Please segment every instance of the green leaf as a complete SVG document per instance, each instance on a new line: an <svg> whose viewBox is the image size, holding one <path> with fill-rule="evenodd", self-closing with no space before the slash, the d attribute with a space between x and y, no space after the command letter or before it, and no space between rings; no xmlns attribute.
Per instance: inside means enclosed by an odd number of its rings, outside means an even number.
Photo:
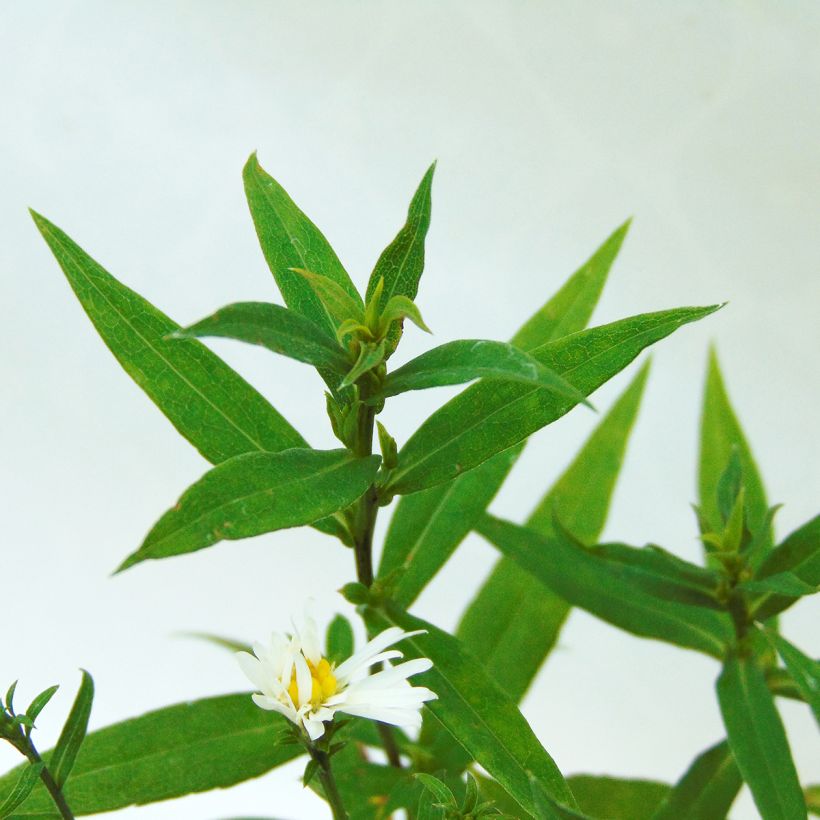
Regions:
<svg viewBox="0 0 820 820"><path fill-rule="evenodd" d="M477 379L487 377L539 386L588 405L587 401L579 391L560 376L520 349L510 344L487 340L458 340L441 345L422 354L388 375L378 397L387 397L410 391L446 385L460 384Z"/></svg>
<svg viewBox="0 0 820 820"><path fill-rule="evenodd" d="M519 450L513 449L498 454L486 462L480 469L467 473L446 485L444 491L436 487L403 498L397 507L389 525L378 573L379 578L385 578L395 571L401 573L391 596L402 606L408 607L446 562L486 508L515 461Z"/></svg>
<svg viewBox="0 0 820 820"><path fill-rule="evenodd" d="M814 713L816 719L820 724L820 663L809 657L779 634L771 630L767 630L766 634L783 661L804 698Z"/></svg>
<svg viewBox="0 0 820 820"><path fill-rule="evenodd" d="M652 820L678 820L683 817L692 820L725 820L742 784L742 780L727 742L723 741L708 749L696 758L681 779L669 793L652 816Z"/></svg>
<svg viewBox="0 0 820 820"><path fill-rule="evenodd" d="M648 780L626 779L604 776L574 775L568 778L568 782L582 811L592 817L610 820L649 820L652 816L653 812L671 789L667 784Z"/></svg>
<svg viewBox="0 0 820 820"><path fill-rule="evenodd" d="M337 665L353 654L354 646L354 632L349 620L343 616L337 614L328 625L326 636L326 655L331 662Z"/></svg>
<svg viewBox="0 0 820 820"><path fill-rule="evenodd" d="M13 789L0 804L0 818L9 818L14 810L25 801L36 785L44 765L42 762L25 765L19 778Z"/></svg>
<svg viewBox="0 0 820 820"><path fill-rule="evenodd" d="M731 624L726 616L715 611L661 599L646 592L621 562L610 561L559 533L546 537L535 531L485 515L476 530L546 586L571 604L582 608L618 627L640 636L662 640L721 658L732 635Z"/></svg>
<svg viewBox="0 0 820 820"><path fill-rule="evenodd" d="M627 220L613 232L586 262L580 267L551 299L521 327L512 340L512 344L529 351L546 343L581 330L588 324L610 271L628 231L631 220Z"/></svg>
<svg viewBox="0 0 820 820"><path fill-rule="evenodd" d="M532 799L535 812L534 816L540 820L594 820L583 812L568 807L553 799L543 788L536 778L531 777L530 782Z"/></svg>
<svg viewBox="0 0 820 820"><path fill-rule="evenodd" d="M161 558L197 551L222 540L235 540L277 530L311 523L351 504L370 486L378 469L380 457L355 458L346 450L323 451L303 449L293 449L279 453L251 453L236 457L212 469L182 495L177 503L154 526L138 550L126 559L117 571L122 571L144 560Z"/></svg>
<svg viewBox="0 0 820 820"><path fill-rule="evenodd" d="M335 338L301 315L279 305L259 302L243 302L229 305L194 324L172 335L176 338L224 337L262 346L281 355L344 374L349 368L350 360Z"/></svg>
<svg viewBox="0 0 820 820"><path fill-rule="evenodd" d="M59 685L54 685L41 692L34 698L26 711L26 715L34 722L37 718L59 688Z"/></svg>
<svg viewBox="0 0 820 820"><path fill-rule="evenodd" d="M773 593L797 599L804 596L814 594L818 591L817 586L806 583L793 573L789 572L782 572L760 579L743 582L739 585L741 589L754 594L764 594Z"/></svg>
<svg viewBox="0 0 820 820"><path fill-rule="evenodd" d="M362 376L383 362L385 355L385 343L383 339L379 344L366 343L361 346L359 356L352 368L351 367L338 387L340 390L353 384Z"/></svg>
<svg viewBox="0 0 820 820"><path fill-rule="evenodd" d="M363 322L365 318L360 298L355 298L333 279L310 270L294 266L291 271L305 278L312 289L324 307L333 324L334 333L338 333L338 328L346 322L352 320L359 323Z"/></svg>
<svg viewBox="0 0 820 820"><path fill-rule="evenodd" d="M549 795L569 805L575 805L571 792L554 762L542 746L513 702L486 674L479 663L451 636L428 623L412 616L391 604L385 604L382 610L365 608L364 618L375 632L395 625L407 630L423 629L427 633L402 640L402 649L408 658L425 657L432 660L433 668L414 679L417 685L427 686L438 695L438 699L427 703L426 707L464 747L472 757L514 797L524 809L532 813L533 803L529 782L530 775L534 776Z"/></svg>
<svg viewBox="0 0 820 820"><path fill-rule="evenodd" d="M301 746L280 743L286 720L256 707L247 693L215 697L174 705L92 732L86 737L64 791L75 815L85 815L115 810L132 805L141 805L217 788L224 788L260 775L304 753ZM39 785L17 814L26 820L54 809L44 786ZM0 778L0 799L5 799L13 788L22 766ZM53 755L47 752L43 757L49 762Z"/></svg>
<svg viewBox="0 0 820 820"><path fill-rule="evenodd" d="M13 713L14 709L13 702L15 692L19 681L15 680L9 687L6 693L5 698L5 705L9 712Z"/></svg>
<svg viewBox="0 0 820 820"><path fill-rule="evenodd" d="M57 227L38 214L32 212L35 223L51 249L83 307L105 343L129 375L140 386L183 436L208 460L216 464L240 454L253 451L276 451L306 445L299 433L250 385L201 343L195 340L175 340L167 337L180 329L178 325L137 294L116 280Z"/></svg>
<svg viewBox="0 0 820 820"><path fill-rule="evenodd" d="M425 323L419 310L415 303L407 297L400 295L396 295L389 300L380 319L380 325L383 331L387 332L390 327L391 323L409 318L414 324L422 330L428 333L433 333ZM387 336L395 335L395 330Z"/></svg>
<svg viewBox="0 0 820 820"><path fill-rule="evenodd" d="M425 241L431 218L431 189L436 162L428 169L411 201L405 223L394 239L381 254L369 279L366 294L368 303L373 299L379 280L384 282L377 306L379 314L395 294L414 300L416 296L425 261ZM388 335L388 355L394 351L402 330L398 327Z"/></svg>
<svg viewBox="0 0 820 820"><path fill-rule="evenodd" d="M702 412L698 482L699 490L699 505L706 520L715 528L721 520L721 512L718 506L718 490L721 477L734 457L738 459L745 493L745 506L747 525L752 534L757 534L761 528L767 527L767 515L769 507L759 471L741 426L729 400L715 350L710 352ZM771 547L771 528L764 535L763 554ZM724 488L723 496L729 497Z"/></svg>
<svg viewBox="0 0 820 820"><path fill-rule="evenodd" d="M431 791L424 789L420 795L415 816L416 820L444 820L446 811L438 806L437 799Z"/></svg>
<svg viewBox="0 0 820 820"><path fill-rule="evenodd" d="M444 807L456 809L458 805L455 797L453 793L447 785L436 777L432 775L424 773L418 773L413 776L424 785L423 786L435 796L437 803Z"/></svg>
<svg viewBox="0 0 820 820"><path fill-rule="evenodd" d="M253 652L252 646L245 642L228 637L209 633L197 632L182 633L182 636L201 640L209 643L231 652Z"/></svg>
<svg viewBox="0 0 820 820"><path fill-rule="evenodd" d="M512 558L502 557L464 614L456 635L482 659L489 675L516 701L520 700L554 645L570 608L568 603L523 569ZM637 415L649 368L647 362L600 422L570 465L542 499L528 519L527 526L547 535L552 532L552 517L555 510L575 534L590 542L596 540L603 527L629 437ZM434 489L402 498L399 508L428 493L438 492ZM435 740L436 754L443 755L448 738L440 737ZM485 465L457 479L463 481L485 470ZM534 622L540 628L531 629Z"/></svg>
<svg viewBox="0 0 820 820"><path fill-rule="evenodd" d="M743 778L750 788L759 811L766 820L797 820L806 816L805 804L784 729L762 671L753 657L742 657L733 652L727 659L717 683L717 694L732 753Z"/></svg>
<svg viewBox="0 0 820 820"><path fill-rule="evenodd" d="M805 787L804 794L808 810L812 814L816 816L820 816L820 784Z"/></svg>
<svg viewBox="0 0 820 820"><path fill-rule="evenodd" d="M93 679L85 670L81 670L82 674L81 684L71 710L62 730L48 764L49 770L56 784L61 787L65 784L74 765L81 746L85 738L94 696L94 686Z"/></svg>
<svg viewBox="0 0 820 820"><path fill-rule="evenodd" d="M792 533L764 559L755 577L757 581L787 572L791 573L805 583L816 587L820 582L820 514ZM753 605L753 616L759 620L765 620L789 607L796 599L792 596L785 596L769 592L761 596Z"/></svg>
<svg viewBox="0 0 820 820"><path fill-rule="evenodd" d="M735 507L737 498L743 488L742 477L742 468L737 446L733 446L728 464L718 480L716 490L716 498L718 510L722 522L728 522Z"/></svg>
<svg viewBox="0 0 820 820"><path fill-rule="evenodd" d="M494 380L485 380L469 388L446 404L424 422L399 452L399 466L393 472L388 488L397 495L412 492L446 481L467 470L477 466L491 456L520 442L539 429L566 414L577 403L541 388ZM574 334L531 351L534 357L566 379L587 396L631 362L644 348L668 335L681 326L714 312L717 306L706 308L687 308L642 315Z"/></svg>
<svg viewBox="0 0 820 820"><path fill-rule="evenodd" d="M323 276L335 282L362 308L361 298L338 258L323 235L296 205L281 186L260 167L255 152L244 166L243 177L248 203L263 253L287 306L329 332L334 332L336 325L306 279L291 269L302 268Z"/></svg>

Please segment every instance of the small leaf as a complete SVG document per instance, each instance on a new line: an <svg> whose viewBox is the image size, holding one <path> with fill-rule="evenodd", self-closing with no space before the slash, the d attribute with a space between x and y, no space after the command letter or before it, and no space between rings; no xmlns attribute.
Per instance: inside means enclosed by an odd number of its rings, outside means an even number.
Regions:
<svg viewBox="0 0 820 820"><path fill-rule="evenodd" d="M333 663L337 665L353 654L354 646L354 636L353 629L348 619L341 615L337 614L328 625L326 637L326 651L328 659Z"/></svg>
<svg viewBox="0 0 820 820"><path fill-rule="evenodd" d="M307 762L302 779L303 788L309 786L314 777L318 773L319 767L318 761L311 759Z"/></svg>
<svg viewBox="0 0 820 820"><path fill-rule="evenodd" d="M35 223L54 254L77 297L105 343L126 371L186 439L192 443L206 459L214 463L251 451L277 451L306 445L299 433L250 385L200 342L193 339L182 341L167 338L180 327L148 302L114 278L58 228L40 215L32 212Z"/></svg>
<svg viewBox="0 0 820 820"><path fill-rule="evenodd" d="M297 267L313 271L333 281L361 307L361 298L337 256L321 232L297 206L281 186L260 167L255 152L247 162L242 172L248 203L263 253L287 306L332 333L336 325L306 280L290 269Z"/></svg>
<svg viewBox="0 0 820 820"><path fill-rule="evenodd" d="M81 746L85 738L94 696L94 686L93 679L85 670L81 670L82 676L80 687L71 710L49 761L49 770L58 787L62 787L70 774Z"/></svg>
<svg viewBox="0 0 820 820"><path fill-rule="evenodd" d="M142 805L216 788L224 788L255 777L304 754L303 746L284 745L281 739L286 720L256 707L247 692L177 704L88 733L65 788L66 797L76 816L112 811L132 805ZM55 810L51 798L40 783L26 802L24 818L48 815ZM0 801L7 799L24 767L19 767L0 778ZM46 752L44 758L54 760L52 752Z"/></svg>
<svg viewBox="0 0 820 820"><path fill-rule="evenodd" d="M714 348L710 353L703 403L701 429L698 484L699 488L699 504L706 520L714 526L721 520L718 504L718 483L733 458L739 459L743 485L745 489L745 508L749 530L755 535L763 530L764 542L761 552L766 553L771 545L771 530L766 530L767 514L769 507L759 471L743 431L728 396Z"/></svg>
<svg viewBox="0 0 820 820"><path fill-rule="evenodd" d="M388 375L378 397L387 397L410 391L446 385L460 384L480 378L494 378L539 386L590 406L583 394L559 375L519 348L506 343L486 340L459 340L443 344L422 354Z"/></svg>
<svg viewBox="0 0 820 820"><path fill-rule="evenodd" d="M11 817L13 811L27 799L37 783L44 765L42 762L30 764L25 766L14 788L0 804L0 819Z"/></svg>
<svg viewBox="0 0 820 820"><path fill-rule="evenodd" d="M433 775L422 773L417 773L413 776L428 790L435 796L437 802L440 806L453 809L457 809L457 802L453 793L447 785Z"/></svg>
<svg viewBox="0 0 820 820"><path fill-rule="evenodd" d="M461 808L462 815L468 815L473 814L478 802L479 792L477 783L472 774L467 772L465 795Z"/></svg>
<svg viewBox="0 0 820 820"><path fill-rule="evenodd" d="M741 487L736 497L735 502L730 512L726 521L726 526L723 534L722 545L723 551L733 553L740 551L744 530L744 515L745 505L744 501L745 495L744 489Z"/></svg>
<svg viewBox="0 0 820 820"><path fill-rule="evenodd" d="M679 820L683 818L690 820L724 820L742 785L742 779L727 742L723 741L705 751L696 758L681 779L662 802L651 820Z"/></svg>
<svg viewBox="0 0 820 820"><path fill-rule="evenodd" d="M431 790L424 789L420 795L415 816L416 820L444 820L446 811L438 806L437 799Z"/></svg>
<svg viewBox="0 0 820 820"><path fill-rule="evenodd" d="M336 340L321 328L299 314L279 305L257 302L246 302L232 304L184 329L171 335L175 338L216 337L229 338L264 347L278 354L340 373L345 373L350 367L349 358Z"/></svg>
<svg viewBox="0 0 820 820"><path fill-rule="evenodd" d="M251 453L236 457L212 469L186 491L176 504L154 526L139 549L124 561L118 572L145 560L162 558L197 551L222 540L235 540L277 530L311 523L351 504L368 488L378 469L380 457L355 458L346 450L323 451L302 449L294 449L278 453Z"/></svg>
<svg viewBox="0 0 820 820"><path fill-rule="evenodd" d="M397 465L397 445L395 439L389 434L387 430L381 422L377 421L377 429L383 468L387 470L392 469Z"/></svg>
<svg viewBox="0 0 820 820"><path fill-rule="evenodd" d="M640 636L662 640L721 658L732 636L729 620L723 613L662 599L647 593L621 563L609 561L558 533L545 537L532 530L485 515L476 530L550 589L573 605L581 607L614 625Z"/></svg>
<svg viewBox="0 0 820 820"><path fill-rule="evenodd" d="M433 667L413 680L418 685L428 686L439 698L427 703L426 707L464 747L472 757L514 797L524 809L532 813L533 803L529 780L533 775L548 793L565 803L574 805L574 799L559 770L513 702L486 674L479 663L452 636L386 602L383 609L365 608L363 614L370 628L376 632L394 625L409 631L421 629L426 633L402 640L402 649L409 658L427 657L433 662Z"/></svg>
<svg viewBox="0 0 820 820"><path fill-rule="evenodd" d="M399 295L395 295L389 300L381 316L380 325L382 332L387 332L392 322L401 321L408 317L417 327L428 333L433 333L424 321L418 308L409 298Z"/></svg>
<svg viewBox="0 0 820 820"><path fill-rule="evenodd" d="M743 778L750 788L759 811L766 820L791 820L805 816L805 805L784 729L762 671L753 657L742 657L733 652L727 659L717 683L717 694L732 753Z"/></svg>
<svg viewBox="0 0 820 820"><path fill-rule="evenodd" d="M59 688L59 684L48 688L39 694L34 698L26 711L26 715L34 722L48 703Z"/></svg>
<svg viewBox="0 0 820 820"><path fill-rule="evenodd" d="M384 361L385 353L385 343L383 339L378 345L369 343L365 343L361 345L360 353L358 359L339 385L339 391L357 382L362 376L376 367Z"/></svg>
<svg viewBox="0 0 820 820"><path fill-rule="evenodd" d="M364 321L364 313L361 306L361 301L353 297L342 287L332 279L304 268L291 268L292 272L305 278L330 317L334 323L333 328L335 332L338 327L348 320L353 320L360 323Z"/></svg>
<svg viewBox="0 0 820 820"><path fill-rule="evenodd" d="M742 469L739 452L737 445L733 445L728 464L718 480L716 490L716 497L718 509L723 522L728 522L736 503L737 498L742 488Z"/></svg>
<svg viewBox="0 0 820 820"><path fill-rule="evenodd" d="M762 580L784 572L790 572L805 583L814 586L820 585L820 514L793 532L766 557L755 576L755 580ZM765 620L789 607L795 601L795 597L778 595L768 592L755 601L753 607L753 616L759 620Z"/></svg>
<svg viewBox="0 0 820 820"><path fill-rule="evenodd" d="M15 692L18 684L18 680L15 680L9 687L6 693L5 698L5 705L10 714L14 712L13 700Z"/></svg>
<svg viewBox="0 0 820 820"><path fill-rule="evenodd" d="M809 657L779 634L771 630L767 630L766 634L783 661L804 698L812 710L816 719L820 724L820 663Z"/></svg>
<svg viewBox="0 0 820 820"><path fill-rule="evenodd" d="M541 388L509 382L490 381L477 383L454 398L429 417L410 438L399 453L399 467L392 473L387 489L396 494L410 493L451 479L462 472L477 466L491 456L513 446L570 411L578 403ZM714 312L719 306L705 308L686 308L642 315L574 334L531 351L534 357L566 379L585 395L590 394L626 366L646 347L670 334L680 327Z"/></svg>
<svg viewBox="0 0 820 820"><path fill-rule="evenodd" d="M806 583L792 572L782 572L770 576L741 583L740 588L755 594L762 594L773 593L794 598L815 594L818 590L817 586Z"/></svg>

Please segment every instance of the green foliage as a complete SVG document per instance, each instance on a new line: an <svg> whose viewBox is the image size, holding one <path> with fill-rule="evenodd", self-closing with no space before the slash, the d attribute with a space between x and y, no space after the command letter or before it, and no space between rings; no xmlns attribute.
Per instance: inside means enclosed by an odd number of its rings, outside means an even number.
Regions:
<svg viewBox="0 0 820 820"><path fill-rule="evenodd" d="M353 629L348 619L341 615L336 615L328 626L326 637L326 656L333 663L337 665L353 654L354 646L354 636Z"/></svg>
<svg viewBox="0 0 820 820"><path fill-rule="evenodd" d="M55 781L60 788L64 785L72 769L86 735L94 694L93 678L84 670L82 670L81 684L71 710L49 760L49 769Z"/></svg>
<svg viewBox="0 0 820 820"><path fill-rule="evenodd" d="M36 785L44 766L44 763L35 763L23 766L19 779L0 805L0 819L11 817L14 810L23 803L30 794Z"/></svg>
<svg viewBox="0 0 820 820"><path fill-rule="evenodd" d="M792 677L805 700L811 708L816 719L820 724L820 663L806 655L800 650L776 632L769 630L767 634Z"/></svg>
<svg viewBox="0 0 820 820"><path fill-rule="evenodd" d="M623 559L624 548L620 547L618 560L613 560L606 550L588 549L565 532L546 537L536 531L484 515L476 529L505 554L513 558L543 584L573 605L581 607L616 626L643 637L655 638L721 658L731 638L731 628L728 619L720 613L648 591L647 573L629 566ZM644 562L639 550L633 550L636 567L642 567ZM549 555L549 562L542 558Z"/></svg>
<svg viewBox="0 0 820 820"><path fill-rule="evenodd" d="M766 683L764 673L754 655L732 652L727 659L717 683L717 694L732 753L745 782L749 785L757 807L766 820L797 820L805 817L806 808L783 726Z"/></svg>
<svg viewBox="0 0 820 820"><path fill-rule="evenodd" d="M392 473L387 489L396 494L414 492L448 480L478 465L495 454L515 445L533 433L567 413L578 403L541 388L490 380L475 385L450 401L428 418L399 452L399 466ZM683 325L698 320L717 310L719 305L705 308L685 308L637 316L578 333L541 346L530 352L536 359L565 378L583 394L588 395L625 367L646 347L667 336Z"/></svg>
<svg viewBox="0 0 820 820"><path fill-rule="evenodd" d="M236 457L212 469L186 491L175 505L154 526L139 549L120 566L121 571L147 559L157 559L199 550L224 539L234 540L289 527L308 524L348 506L364 492L375 476L379 463L379 457L356 458L345 450L323 451L293 449L279 453L254 453Z"/></svg>
<svg viewBox="0 0 820 820"><path fill-rule="evenodd" d="M424 629L426 634L406 639L402 644L406 657L427 657L433 661L433 668L414 679L437 693L438 699L428 703L427 708L485 770L496 779L525 810L532 812L534 805L529 782L533 776L548 794L569 805L575 805L572 793L551 757L540 743L513 702L486 674L479 663L460 644L454 637L392 605L380 609L366 608L363 616L375 632L393 625L408 630Z"/></svg>
<svg viewBox="0 0 820 820"><path fill-rule="evenodd" d="M155 802L215 788L223 788L259 775L302 754L302 747L282 744L285 720L258 709L246 693L178 704L87 734L65 787L65 793L75 815L85 815ZM44 786L39 784L14 816L28 820L54 810ZM4 800L13 790L21 771L21 767L0 778L0 800ZM42 756L49 766L53 753L47 752Z"/></svg>
<svg viewBox="0 0 820 820"><path fill-rule="evenodd" d="M141 297L116 280L57 227L40 215L32 212L35 223L51 249L83 307L106 344L132 379L143 389L183 436L193 444L208 461L219 463L240 454L256 451L278 451L292 447L306 446L301 436L262 396L197 340L176 340L168 337L180 330L179 326Z"/></svg>
<svg viewBox="0 0 820 820"><path fill-rule="evenodd" d="M708 749L697 757L680 780L668 794L652 816L652 820L677 820L684 817L693 820L725 820L742 784L741 777L727 742L723 741Z"/></svg>
<svg viewBox="0 0 820 820"><path fill-rule="evenodd" d="M567 779L582 811L595 818L607 818L607 820L649 820L658 806L670 791L669 785L650 780L624 779L603 776L575 775Z"/></svg>

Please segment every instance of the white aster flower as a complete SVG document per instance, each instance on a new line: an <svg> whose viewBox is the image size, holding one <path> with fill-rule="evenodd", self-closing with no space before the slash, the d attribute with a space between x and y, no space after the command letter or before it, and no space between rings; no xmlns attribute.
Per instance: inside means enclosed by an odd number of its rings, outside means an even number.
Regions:
<svg viewBox="0 0 820 820"><path fill-rule="evenodd" d="M260 708L278 712L305 731L312 741L324 735L324 722L332 721L337 711L407 728L418 728L421 723L420 709L423 703L437 697L430 689L411 686L407 678L430 669L433 663L424 657L393 665L388 662L404 656L390 646L421 631L406 632L396 626L386 629L336 667L322 656L315 621L307 614L300 629L294 624L293 636L274 632L269 645L253 644L254 655L239 651L237 658L244 673L258 690L251 698ZM385 661L383 670L369 674L370 667Z"/></svg>

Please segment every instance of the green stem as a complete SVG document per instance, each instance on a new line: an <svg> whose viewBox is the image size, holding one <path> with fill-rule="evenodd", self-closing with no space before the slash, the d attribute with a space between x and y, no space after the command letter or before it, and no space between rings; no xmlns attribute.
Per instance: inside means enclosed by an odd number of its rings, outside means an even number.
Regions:
<svg viewBox="0 0 820 820"><path fill-rule="evenodd" d="M348 814L346 811L333 775L329 755L325 752L318 749L311 748L311 756L318 765L318 773L327 801L331 808L334 820L347 820Z"/></svg>

